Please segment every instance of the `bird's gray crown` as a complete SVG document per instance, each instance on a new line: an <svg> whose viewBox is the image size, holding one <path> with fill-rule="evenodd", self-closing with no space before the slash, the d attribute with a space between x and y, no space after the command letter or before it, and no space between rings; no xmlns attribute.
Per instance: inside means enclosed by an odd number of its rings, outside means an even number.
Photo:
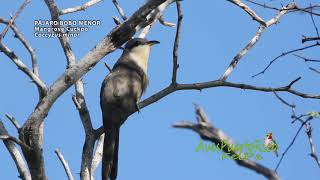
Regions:
<svg viewBox="0 0 320 180"><path fill-rule="evenodd" d="M148 43L148 40L147 39L139 38L134 38L130 40L129 40L125 46L125 49L131 49L140 45L144 45Z"/></svg>

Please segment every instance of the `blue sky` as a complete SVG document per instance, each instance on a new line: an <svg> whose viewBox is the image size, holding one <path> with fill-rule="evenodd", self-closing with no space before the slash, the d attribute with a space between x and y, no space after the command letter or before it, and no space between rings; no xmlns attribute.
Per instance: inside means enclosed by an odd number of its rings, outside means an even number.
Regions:
<svg viewBox="0 0 320 180"><path fill-rule="evenodd" d="M197 103L205 109L213 124L224 131L239 143L263 138L267 132L272 132L279 145L279 154L283 152L301 124L291 124L291 111L277 100L273 94L253 91L220 87L200 91L182 91L176 92L143 109L141 113L132 115L121 129L118 179L173 179L183 179L187 180L212 178L221 179L242 179L251 180L264 179L264 177L237 165L231 160L221 160L221 154L195 152L201 138L192 131L171 128L172 124L183 119L195 122L193 103ZM217 79L224 71L238 51L242 49L258 29L258 24L239 8L225 1L196 1L186 0L182 2L184 16L179 53L179 61L178 82L183 83L203 82ZM303 79L294 85L295 89L308 93L319 94L320 76L307 68L311 66L320 69L320 65L313 63L306 63L290 55L279 60L264 75L254 78L250 77L261 70L275 57L285 51L305 46L301 44L301 35L312 36L316 35L309 15L301 13L293 13L283 16L279 24L268 29L253 49L243 58L228 81L264 86L283 86L301 75ZM75 177L79 179L80 164L84 133L78 113L71 99L75 89L70 88L54 104L45 121L45 143L44 150L48 179L67 179L62 167L54 152L56 148L60 149L69 163ZM22 125L37 103L37 92L35 87L23 73L4 55L0 53L0 80L1 84L0 97L0 116L11 134L17 136L16 131L5 118L5 112L14 115ZM57 39L33 38L34 19L51 19L44 1L33 0L15 22L36 50L41 77L49 86L65 70L66 62L63 52ZM168 85L171 81L172 59L172 48L176 29L156 24L146 38L158 40L162 43L154 47L151 54L148 73L150 80L149 88L143 98L148 97ZM71 39L71 44L77 59L82 57L114 27L112 16L119 16L111 1L103 2L83 12L62 16L64 20L94 19L101 20L102 25L98 27L91 27L89 31L81 34L79 38ZM278 171L283 180L302 179L307 175L309 180L316 180L320 175L319 169L309 155L310 149L305 132L301 132L294 145L286 156ZM103 59L84 78L87 103L95 127L101 126L101 112L99 104L100 85L108 71L102 62L107 62L111 67L122 52L116 51ZM0 178L8 180L17 179L18 174L12 160L4 146L0 144ZM319 101L304 99L285 93L278 93L285 99L296 104L298 113L319 110ZM31 62L29 55L18 41L12 37L10 30L4 41L30 68ZM8 19L10 13L13 14L21 4L23 0L13 1L5 0L0 7L0 17ZM131 15L144 1L138 0L133 2L119 1L127 15ZM316 148L320 153L320 121L313 121L313 134ZM258 161L273 169L279 160L271 154L263 154L263 160ZM176 22L176 9L173 5L165 11L165 20ZM275 12L250 5L260 15L265 19L273 17ZM56 0L59 8L71 7L87 1L68 1ZM317 59L320 54L317 47L298 54ZM318 1L312 0L307 2L295 1L302 5ZM96 174L97 179L100 179L100 167ZM274 5L280 4L277 0Z"/></svg>

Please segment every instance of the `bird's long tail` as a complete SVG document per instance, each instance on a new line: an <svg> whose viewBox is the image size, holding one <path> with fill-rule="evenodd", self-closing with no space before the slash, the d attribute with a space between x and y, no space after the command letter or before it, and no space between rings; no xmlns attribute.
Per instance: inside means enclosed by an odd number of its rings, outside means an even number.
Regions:
<svg viewBox="0 0 320 180"><path fill-rule="evenodd" d="M111 130L105 132L105 136L104 143L103 151L102 170L102 180L111 180L115 180L117 176L118 162L118 158L119 138L119 127L117 127L110 129Z"/></svg>

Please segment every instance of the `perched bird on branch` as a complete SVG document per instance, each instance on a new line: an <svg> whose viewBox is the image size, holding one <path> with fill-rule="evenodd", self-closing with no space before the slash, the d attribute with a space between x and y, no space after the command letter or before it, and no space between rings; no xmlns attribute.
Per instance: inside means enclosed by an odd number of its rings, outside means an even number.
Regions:
<svg viewBox="0 0 320 180"><path fill-rule="evenodd" d="M278 157L278 146L276 142L273 138L272 133L267 133L266 137L265 135L264 143L265 147L269 150L275 153L276 157Z"/></svg>
<svg viewBox="0 0 320 180"><path fill-rule="evenodd" d="M115 180L117 176L118 162L119 134L120 127L132 113L139 111L138 102L141 96L147 87L148 81L147 72L148 62L151 46L160 42L156 41L147 41L146 39L138 38L134 38L127 42L121 56L114 66L110 74L106 76L102 84L100 95L100 105L102 110L103 124L105 135L103 151L102 168L102 180Z"/></svg>

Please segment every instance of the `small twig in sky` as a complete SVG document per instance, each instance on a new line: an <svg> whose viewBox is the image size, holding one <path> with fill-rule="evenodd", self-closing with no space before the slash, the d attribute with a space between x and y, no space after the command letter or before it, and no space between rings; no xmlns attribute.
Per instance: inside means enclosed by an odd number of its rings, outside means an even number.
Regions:
<svg viewBox="0 0 320 180"><path fill-rule="evenodd" d="M309 69L319 74L320 74L320 71L314 68L310 67L309 68Z"/></svg>
<svg viewBox="0 0 320 180"><path fill-rule="evenodd" d="M320 44L318 41L317 43L304 47L297 49L296 49L289 51L283 53L272 60L271 60L267 66L260 72L252 76L253 77L255 77L265 73L268 68L276 61L282 57L292 53L300 51L311 48L317 46L319 46Z"/></svg>
<svg viewBox="0 0 320 180"><path fill-rule="evenodd" d="M301 59L302 59L306 62L320 62L320 60L312 59L301 56L297 54L292 54L295 56Z"/></svg>

